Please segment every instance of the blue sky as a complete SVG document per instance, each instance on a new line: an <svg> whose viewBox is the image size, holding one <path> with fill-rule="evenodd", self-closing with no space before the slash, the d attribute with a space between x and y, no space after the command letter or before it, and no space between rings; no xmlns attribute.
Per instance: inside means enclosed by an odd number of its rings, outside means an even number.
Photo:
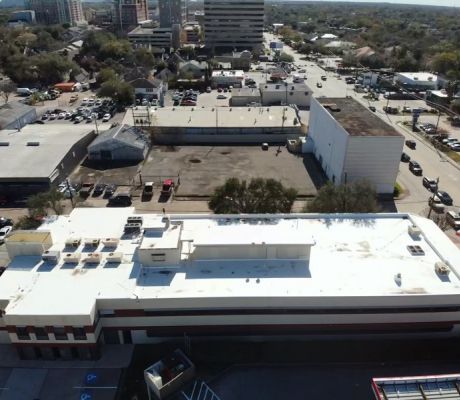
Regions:
<svg viewBox="0 0 460 400"><path fill-rule="evenodd" d="M356 2L379 3L400 3L405 4L426 5L449 6L460 7L460 0L387 0L383 1L379 0L334 0L337 1L349 1ZM295 1L305 1L303 0L292 0Z"/></svg>

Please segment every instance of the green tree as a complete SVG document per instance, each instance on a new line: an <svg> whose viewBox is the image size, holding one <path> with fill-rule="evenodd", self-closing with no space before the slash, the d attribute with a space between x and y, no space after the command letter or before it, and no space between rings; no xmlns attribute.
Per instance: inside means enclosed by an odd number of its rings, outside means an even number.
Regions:
<svg viewBox="0 0 460 400"><path fill-rule="evenodd" d="M363 180L349 184L345 184L337 186L330 182L320 189L315 199L307 205L304 211L315 213L370 213L378 211L377 195L372 185L367 181Z"/></svg>
<svg viewBox="0 0 460 400"><path fill-rule="evenodd" d="M284 52L282 52L279 57L279 61L282 62L292 63L294 60L293 56L290 55Z"/></svg>
<svg viewBox="0 0 460 400"><path fill-rule="evenodd" d="M208 204L210 209L216 214L265 213L289 213L297 196L297 191L291 188L285 188L280 182L273 179L267 179L259 178L253 179L248 183L235 178L230 178L221 186L216 188Z"/></svg>
<svg viewBox="0 0 460 400"><path fill-rule="evenodd" d="M28 212L30 217L36 220L48 214L48 210L52 210L56 215L61 215L63 211L62 202L64 195L55 188L54 188L49 191L30 196L27 201Z"/></svg>
<svg viewBox="0 0 460 400"><path fill-rule="evenodd" d="M7 82L0 82L0 96L4 101L5 105L8 102L10 95L16 91L16 87L13 82L9 81L5 81Z"/></svg>
<svg viewBox="0 0 460 400"><path fill-rule="evenodd" d="M155 65L155 59L153 55L148 49L143 48L139 48L134 51L134 60L136 64L145 68L152 69Z"/></svg>
<svg viewBox="0 0 460 400"><path fill-rule="evenodd" d="M128 57L132 54L132 49L131 45L128 41L124 40L112 40L104 43L101 47L97 55L98 59L103 60L109 58L116 60L120 60Z"/></svg>
<svg viewBox="0 0 460 400"><path fill-rule="evenodd" d="M456 113L456 114L460 114L460 100L456 100L452 102L451 107L452 111Z"/></svg>
<svg viewBox="0 0 460 400"><path fill-rule="evenodd" d="M128 105L133 104L134 100L134 90L130 84L119 79L112 79L102 84L98 92L98 97L108 97L112 99L118 103L122 105Z"/></svg>
<svg viewBox="0 0 460 400"><path fill-rule="evenodd" d="M105 82L118 79L118 76L115 71L111 68L103 68L99 73L96 80L97 80L98 83L101 84Z"/></svg>

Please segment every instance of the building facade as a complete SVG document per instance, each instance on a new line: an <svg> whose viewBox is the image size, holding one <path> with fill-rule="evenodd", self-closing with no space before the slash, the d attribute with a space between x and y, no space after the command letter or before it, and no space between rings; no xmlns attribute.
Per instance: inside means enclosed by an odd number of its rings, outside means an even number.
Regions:
<svg viewBox="0 0 460 400"><path fill-rule="evenodd" d="M34 11L37 23L46 25L67 23L74 25L85 22L85 19L82 7L81 0L26 0L26 6L27 8Z"/></svg>
<svg viewBox="0 0 460 400"><path fill-rule="evenodd" d="M310 106L313 93L311 89L304 83L292 83L282 82L280 83L264 83L260 84L260 89L262 105L266 106L277 105L290 105L294 104L299 107L305 108L309 108Z"/></svg>
<svg viewBox="0 0 460 400"><path fill-rule="evenodd" d="M336 98L321 98L312 100L309 125L309 137L313 140L315 157L319 162L330 181L337 185L365 179L371 183L379 194L393 194L404 144L404 137L393 128L364 107L354 99Z"/></svg>
<svg viewBox="0 0 460 400"><path fill-rule="evenodd" d="M205 0L204 4L205 18L204 22L205 30L205 38L206 46L213 49L220 48L253 49L261 46L263 42L264 12L264 0Z"/></svg>
<svg viewBox="0 0 460 400"><path fill-rule="evenodd" d="M140 26L128 33L128 39L135 49L141 47L150 49L154 48L170 50L170 49L173 44L173 32L171 28L144 28Z"/></svg>
<svg viewBox="0 0 460 400"><path fill-rule="evenodd" d="M113 11L114 21L118 30L123 31L127 31L132 28L138 26L142 22L149 20L148 0L114 0Z"/></svg>
<svg viewBox="0 0 460 400"><path fill-rule="evenodd" d="M170 28L174 25L180 25L181 27L186 23L187 17L187 13L186 0L159 0L158 7L159 5L160 28Z"/></svg>
<svg viewBox="0 0 460 400"><path fill-rule="evenodd" d="M285 215L177 215L135 214L134 208L75 208L70 215L50 218L36 231L16 231L5 241L11 263L0 278L0 342L14 345L24 359L47 359L98 358L101 344L146 344L176 338L203 336L214 337L236 335L242 338L295 335L326 337L342 335L409 338L458 336L460 329L459 250L431 220L409 214Z"/></svg>

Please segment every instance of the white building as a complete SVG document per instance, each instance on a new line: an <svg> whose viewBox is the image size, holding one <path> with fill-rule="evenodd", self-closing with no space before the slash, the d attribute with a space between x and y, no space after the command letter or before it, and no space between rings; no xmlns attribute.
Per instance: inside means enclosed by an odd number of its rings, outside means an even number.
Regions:
<svg viewBox="0 0 460 400"><path fill-rule="evenodd" d="M161 101L163 100L164 92L166 90L162 81L158 79L153 79L139 78L128 83L134 88L134 91L136 98L151 100L154 99Z"/></svg>
<svg viewBox="0 0 460 400"><path fill-rule="evenodd" d="M410 89L429 90L429 89L434 90L438 89L438 76L434 74L425 72L408 72L406 73L397 73L395 76L395 82L406 88Z"/></svg>
<svg viewBox="0 0 460 400"><path fill-rule="evenodd" d="M128 41L132 44L134 48L146 48L150 49L155 48L165 49L169 51L173 44L173 32L171 28L146 28L139 26L134 29L128 33Z"/></svg>
<svg viewBox="0 0 460 400"><path fill-rule="evenodd" d="M389 125L355 100L343 98L313 98L310 112L309 135L314 143L314 153L329 179L336 184L348 183L359 180L366 179L373 185L378 193L385 194L393 193L405 138Z"/></svg>
<svg viewBox="0 0 460 400"><path fill-rule="evenodd" d="M11 262L0 280L0 342L13 344L23 358L98 358L101 344L154 343L163 338L226 335L248 336L343 333L361 336L374 334L439 337L458 335L460 326L460 251L431 220L406 214L310 215L305 214L224 216L216 215L138 215L133 208L109 209L75 208L70 215L50 218L36 231L16 231L7 241L6 246Z"/></svg>
<svg viewBox="0 0 460 400"><path fill-rule="evenodd" d="M235 107L244 107L250 105L256 105L254 104L261 105L261 98L260 91L257 89L245 87L243 88L236 88L232 89L232 95L230 99L230 106Z"/></svg>
<svg viewBox="0 0 460 400"><path fill-rule="evenodd" d="M242 87L244 83L245 74L243 70L215 70L212 74L211 81L212 79L212 84L214 88L219 87L226 87L230 86L237 87Z"/></svg>
<svg viewBox="0 0 460 400"><path fill-rule="evenodd" d="M289 83L285 82L275 83L268 83L263 83L259 86L261 95L262 105L283 105L287 104L291 105L295 104L299 107L306 108L310 107L311 100L313 93L312 91L304 82L300 83Z"/></svg>
<svg viewBox="0 0 460 400"><path fill-rule="evenodd" d="M205 21L204 21L206 46L211 48L222 47L242 49L250 49L261 46L263 42L264 12L264 0L204 0Z"/></svg>

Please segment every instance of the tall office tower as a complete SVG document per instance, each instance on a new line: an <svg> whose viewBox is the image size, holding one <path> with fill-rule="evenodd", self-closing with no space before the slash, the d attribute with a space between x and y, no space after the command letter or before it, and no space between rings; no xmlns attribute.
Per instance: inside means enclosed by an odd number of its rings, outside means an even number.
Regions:
<svg viewBox="0 0 460 400"><path fill-rule="evenodd" d="M114 0L114 21L117 25L119 30L125 31L140 24L140 23L149 19L148 4L148 0Z"/></svg>
<svg viewBox="0 0 460 400"><path fill-rule="evenodd" d="M264 11L264 0L204 0L204 8L205 16L204 21L206 46L213 48L224 48L251 49L260 46L263 41Z"/></svg>
<svg viewBox="0 0 460 400"><path fill-rule="evenodd" d="M74 25L85 21L81 0L26 0L26 7L31 10L35 11L37 23L49 25L52 24L60 24L67 23Z"/></svg>
<svg viewBox="0 0 460 400"><path fill-rule="evenodd" d="M162 28L169 28L176 24L182 26L187 20L187 13L186 0L159 0L160 26Z"/></svg>

